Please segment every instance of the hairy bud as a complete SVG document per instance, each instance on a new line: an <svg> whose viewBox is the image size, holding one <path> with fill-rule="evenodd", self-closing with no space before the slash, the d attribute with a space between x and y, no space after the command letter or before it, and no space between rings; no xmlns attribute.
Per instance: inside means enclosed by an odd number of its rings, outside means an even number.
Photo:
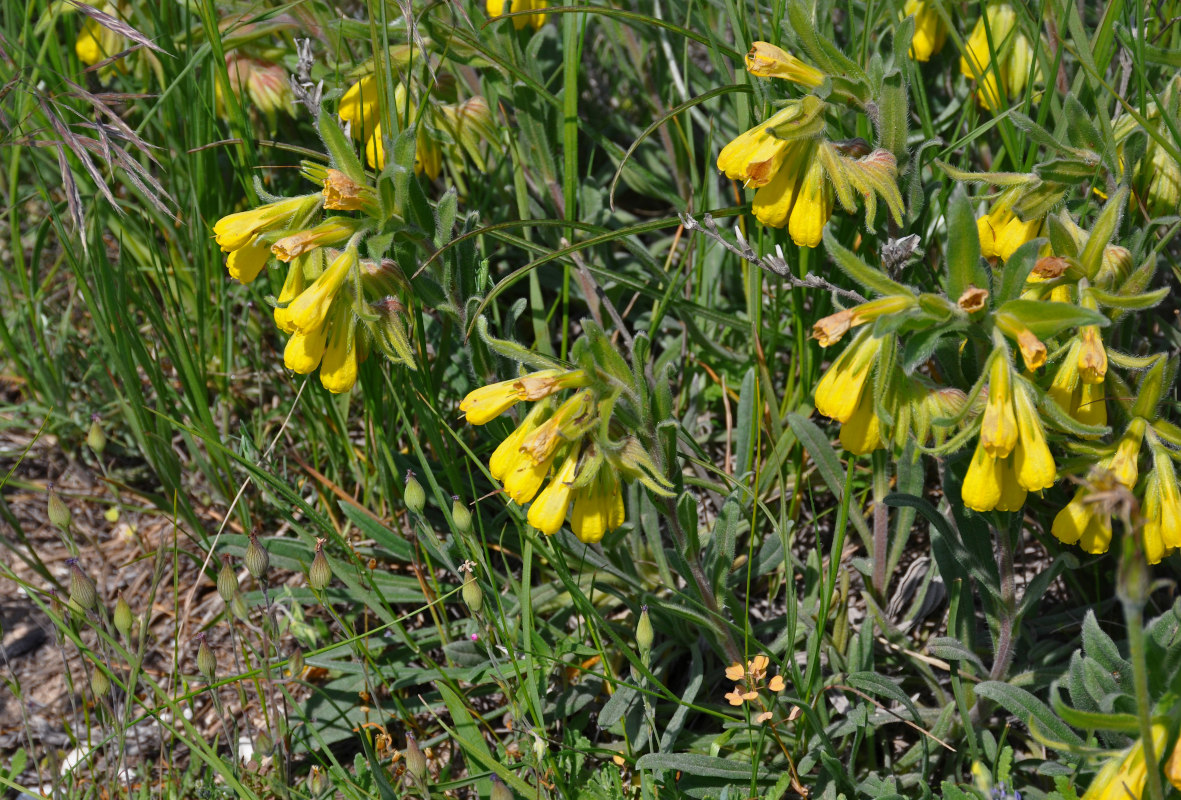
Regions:
<svg viewBox="0 0 1181 800"><path fill-rule="evenodd" d="M425 756L413 735L408 733L406 737L407 742L404 755L407 770L416 780L421 781L425 779L427 772L427 765Z"/></svg>
<svg viewBox="0 0 1181 800"><path fill-rule="evenodd" d="M111 684L109 679L106 674L96 667L92 671L90 684L92 692L97 699L108 694L111 688Z"/></svg>
<svg viewBox="0 0 1181 800"><path fill-rule="evenodd" d="M71 512L68 506L54 490L53 485L49 483L48 490L47 515L52 525L64 531L70 527L71 521Z"/></svg>
<svg viewBox="0 0 1181 800"><path fill-rule="evenodd" d="M76 558L72 558L65 561L71 572L70 580L69 597L71 604L84 610L93 610L97 604L97 592L95 582L82 571Z"/></svg>
<svg viewBox="0 0 1181 800"><path fill-rule="evenodd" d="M216 672L216 659L211 649L208 645L205 634L202 633L198 635L199 641L199 646L197 656L197 666L199 671L208 681L212 681Z"/></svg>

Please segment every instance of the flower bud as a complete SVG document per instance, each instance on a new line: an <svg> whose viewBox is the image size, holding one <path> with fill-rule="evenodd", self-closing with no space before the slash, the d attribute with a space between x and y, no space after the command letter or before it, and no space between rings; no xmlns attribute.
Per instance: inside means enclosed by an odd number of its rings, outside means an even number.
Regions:
<svg viewBox="0 0 1181 800"><path fill-rule="evenodd" d="M299 678L303 673L305 665L303 654L301 649L297 646L292 651L288 661L289 674L293 678Z"/></svg>
<svg viewBox="0 0 1181 800"><path fill-rule="evenodd" d="M200 642L197 657L197 663L198 671L205 677L207 681L212 681L216 672L216 659L206 640L206 635L203 633L198 635Z"/></svg>
<svg viewBox="0 0 1181 800"><path fill-rule="evenodd" d="M54 490L52 483L48 487L49 491L48 495L47 512L49 520L54 526L64 531L70 527L71 521L71 513L69 507Z"/></svg>
<svg viewBox="0 0 1181 800"><path fill-rule="evenodd" d="M218 593L225 603L229 604L233 597L238 591L239 587L236 574L230 562L231 560L229 554L223 554L222 559L223 561L222 566L218 574L216 583Z"/></svg>
<svg viewBox="0 0 1181 800"><path fill-rule="evenodd" d="M229 604L230 609L233 615L237 618L244 621L249 617L249 611L242 591L236 591L233 596Z"/></svg>
<svg viewBox="0 0 1181 800"><path fill-rule="evenodd" d="M329 779L325 771L318 766L313 766L310 771L307 781L307 787L310 794L314 796L318 796L324 793L329 787Z"/></svg>
<svg viewBox="0 0 1181 800"><path fill-rule="evenodd" d="M651 623L647 605L643 605L636 629L635 636L637 645L641 654L646 654L650 652L654 641L654 631Z"/></svg>
<svg viewBox="0 0 1181 800"><path fill-rule="evenodd" d="M115 627L124 638L128 638L133 622L133 617L131 609L124 597L120 594L116 604L113 616L113 623Z"/></svg>
<svg viewBox="0 0 1181 800"><path fill-rule="evenodd" d="M471 532L472 528L472 516L470 511L465 504L461 502L458 496L453 496L452 519L456 532L463 534L467 534Z"/></svg>
<svg viewBox="0 0 1181 800"><path fill-rule="evenodd" d="M92 692L97 699L108 694L111 688L111 684L109 679L104 672L96 667L92 671L90 684Z"/></svg>
<svg viewBox="0 0 1181 800"><path fill-rule="evenodd" d="M514 795L511 789L497 776L493 775L491 780L492 784L492 788L490 794L490 800L514 800Z"/></svg>
<svg viewBox="0 0 1181 800"><path fill-rule="evenodd" d="M316 542L315 555L308 571L308 584L315 591L320 592L330 584L332 577L332 570L323 552L323 545L327 539L318 538Z"/></svg>
<svg viewBox="0 0 1181 800"><path fill-rule="evenodd" d="M407 742L404 755L407 770L416 780L421 781L425 779L427 772L427 765L425 755L419 747L415 738L412 734L407 733L406 738Z"/></svg>
<svg viewBox="0 0 1181 800"><path fill-rule="evenodd" d="M83 573L76 558L71 558L65 561L71 572L69 598L72 605L84 610L93 610L97 603L97 594L95 582Z"/></svg>
<svg viewBox="0 0 1181 800"><path fill-rule="evenodd" d="M483 601L482 590L475 576L474 572L469 572L461 590L462 597L465 603L473 614L477 613L481 610Z"/></svg>
<svg viewBox="0 0 1181 800"><path fill-rule="evenodd" d="M91 418L91 423L86 440L88 446L96 455L101 456L105 448L107 441L106 435L101 425L99 414L93 414Z"/></svg>
<svg viewBox="0 0 1181 800"><path fill-rule="evenodd" d="M421 515L425 506L425 492L422 486L416 479L412 471L408 471L404 488L404 500L407 507L410 511L418 515Z"/></svg>
<svg viewBox="0 0 1181 800"><path fill-rule="evenodd" d="M243 559L247 569L254 578L261 580L269 568L269 556L266 549L262 546L256 533L252 533Z"/></svg>

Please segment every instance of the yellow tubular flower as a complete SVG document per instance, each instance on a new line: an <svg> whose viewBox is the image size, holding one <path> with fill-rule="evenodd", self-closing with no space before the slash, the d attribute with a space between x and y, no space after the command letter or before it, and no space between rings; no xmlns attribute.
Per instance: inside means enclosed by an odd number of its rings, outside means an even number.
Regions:
<svg viewBox="0 0 1181 800"><path fill-rule="evenodd" d="M1101 769L1083 796L1082 800L1137 800L1143 796L1149 766L1146 762L1143 739L1137 739L1130 747L1108 760ZM1157 723L1152 726L1151 732L1155 754L1161 755L1167 740L1168 730L1165 724ZM1157 769L1155 763L1152 768Z"/></svg>
<svg viewBox="0 0 1181 800"><path fill-rule="evenodd" d="M1056 467L1049 449L1046 443L1044 431L1028 389L1020 385L1014 393L1014 403L1019 433L1019 443L1015 450L1014 457L1017 480L1024 489L1031 491L1040 491L1053 485L1056 478Z"/></svg>
<svg viewBox="0 0 1181 800"><path fill-rule="evenodd" d="M842 423L848 422L856 410L867 379L883 342L871 336L868 330L851 343L833 363L817 385L815 396L816 409L823 415Z"/></svg>
<svg viewBox="0 0 1181 800"><path fill-rule="evenodd" d="M250 243L229 253L227 260L227 270L231 277L243 284L248 284L255 280L271 256L270 248L263 244Z"/></svg>
<svg viewBox="0 0 1181 800"><path fill-rule="evenodd" d="M1107 371L1108 361L1105 349L1096 326L1084 326L1080 331L1081 349L1080 347L1078 366L1080 377L1084 383L1095 384L1103 382Z"/></svg>
<svg viewBox="0 0 1181 800"><path fill-rule="evenodd" d="M579 448L576 444L566 456L554 477L531 504L527 517L529 524L548 535L553 535L560 529L566 517L571 502L572 484L575 479Z"/></svg>
<svg viewBox="0 0 1181 800"><path fill-rule="evenodd" d="M821 85L825 77L823 73L801 61L793 55L774 45L761 41L755 41L745 57L746 70L752 75L759 77L772 77L785 79L810 88L815 88Z"/></svg>
<svg viewBox="0 0 1181 800"><path fill-rule="evenodd" d="M548 8L548 3L543 0L504 0L487 0L486 7L487 12L490 17L498 17L506 13L524 11L536 9L538 10ZM530 25L536 30L540 29L545 21L546 15L542 13L512 17L515 30L520 30Z"/></svg>
<svg viewBox="0 0 1181 800"><path fill-rule="evenodd" d="M997 236L995 248L998 257L1003 261L1007 261L1017 249L1030 240L1036 238L1043 221L1039 218L1023 221L1014 214Z"/></svg>
<svg viewBox="0 0 1181 800"><path fill-rule="evenodd" d="M814 158L808 165L802 178L796 199L791 211L788 231L793 241L797 246L814 248L819 245L824 227L831 216L833 209L833 189L819 160ZM760 216L756 209L755 216L766 224L771 224Z"/></svg>
<svg viewBox="0 0 1181 800"><path fill-rule="evenodd" d="M1130 489L1134 487L1139 477L1138 466L1138 458L1142 446L1143 436L1146 429L1146 423L1144 419L1136 417L1129 424L1117 445L1115 453L1108 459L1104 463L1122 485Z"/></svg>
<svg viewBox="0 0 1181 800"><path fill-rule="evenodd" d="M315 370L322 360L325 351L327 335L327 326L321 326L308 332L295 332L288 341L284 351L284 363L287 368L299 374L308 374Z"/></svg>
<svg viewBox="0 0 1181 800"><path fill-rule="evenodd" d="M294 258L322 246L337 244L346 240L359 230L359 221L344 217L330 217L315 227L297 232L279 239L272 244L271 251L280 261L289 262Z"/></svg>
<svg viewBox="0 0 1181 800"><path fill-rule="evenodd" d="M781 228L788 224L793 207L803 188L802 183L808 167L808 163L814 153L814 146L810 143L795 143L787 150L787 156L782 165L769 181L757 189L752 204L752 212L758 220L769 226Z"/></svg>
<svg viewBox="0 0 1181 800"><path fill-rule="evenodd" d="M589 485L576 492L570 516L571 529L580 541L590 544L600 541L606 533L619 527L624 519L622 488L614 472L609 468L599 468L598 474Z"/></svg>
<svg viewBox="0 0 1181 800"><path fill-rule="evenodd" d="M517 402L523 400L533 401L546 397L562 389L585 386L589 380L583 370L548 369L535 372L518 378L487 385L470 392L460 404L460 410L465 413L468 423L481 426L498 416Z"/></svg>
<svg viewBox="0 0 1181 800"><path fill-rule="evenodd" d="M522 442L521 450L536 463L550 459L561 442L575 439L584 432L588 423L593 421L594 399L590 392L583 391L565 401L550 418L543 423Z"/></svg>
<svg viewBox="0 0 1181 800"><path fill-rule="evenodd" d="M374 128L372 135L366 139L366 146L365 150L367 165L376 170L382 170L385 165L385 156L384 143L382 135L381 125L377 124Z"/></svg>
<svg viewBox="0 0 1181 800"><path fill-rule="evenodd" d="M262 232L283 226L298 216L304 216L312 211L320 202L319 195L305 195L270 203L247 211L230 214L218 220L213 227L216 240L223 252L232 252L250 244L256 235Z"/></svg>
<svg viewBox="0 0 1181 800"><path fill-rule="evenodd" d="M357 264L358 256L355 248L349 247L339 255L325 271L301 294L288 307L287 321L297 330L307 331L323 325L333 301L348 277L353 267Z"/></svg>
<svg viewBox="0 0 1181 800"><path fill-rule="evenodd" d="M351 136L360 141L368 141L373 135L379 120L379 101L377 80L376 76L371 74L363 77L349 88L341 99L338 109L339 116L350 125Z"/></svg>
<svg viewBox="0 0 1181 800"><path fill-rule="evenodd" d="M988 452L983 443L979 443L973 455L961 489L962 500L965 506L976 511L983 512L993 510L1002 499L1002 482L1004 475L999 468L998 459Z"/></svg>
<svg viewBox="0 0 1181 800"><path fill-rule="evenodd" d="M915 17L915 30L909 54L912 59L919 62L927 62L931 56L939 52L945 43L948 31L943 19L936 8L927 0L907 0L902 15Z"/></svg>
<svg viewBox="0 0 1181 800"><path fill-rule="evenodd" d="M1105 387L1103 383L1081 383L1078 389L1077 400L1072 413L1075 419L1087 425L1103 426L1107 424L1107 413L1105 401Z"/></svg>
<svg viewBox="0 0 1181 800"><path fill-rule="evenodd" d="M502 482L506 495L519 504L523 504L533 499L536 495L549 471L555 456L556 450L538 462L519 448L512 461L507 467Z"/></svg>
<svg viewBox="0 0 1181 800"><path fill-rule="evenodd" d="M352 311L348 302L343 301L336 303L332 314L331 331L321 365L320 378L322 385L331 392L337 394L349 391L356 382L358 366L358 351Z"/></svg>
<svg viewBox="0 0 1181 800"><path fill-rule="evenodd" d="M827 347L839 341L844 335L850 329L875 320L881 317L907 310L916 304L915 298L907 295L893 295L860 304L829 315L817 321L813 326L812 335L822 347Z"/></svg>
<svg viewBox="0 0 1181 800"><path fill-rule="evenodd" d="M1160 494L1161 537L1164 545L1170 552L1175 548L1181 547L1181 491L1178 487L1176 475L1171 457L1162 450L1154 448L1154 469Z"/></svg>
<svg viewBox="0 0 1181 800"><path fill-rule="evenodd" d="M985 12L989 26L986 31L984 17L979 18L965 45L965 51L961 54L960 65L961 71L966 77L978 81L977 98L981 105L990 110L997 110L1001 104L1001 88L998 81L999 65L992 63L993 50L989 48L989 34L994 49L999 53L1005 40L1016 25L1016 12L1008 2L990 3Z"/></svg>
<svg viewBox="0 0 1181 800"><path fill-rule="evenodd" d="M740 135L726 145L719 154L716 167L732 180L740 180L748 187L755 188L765 186L782 172L781 168L790 151L796 151L802 144L778 138L768 131L797 117L802 113L798 106L789 105L764 122Z"/></svg>
<svg viewBox="0 0 1181 800"><path fill-rule="evenodd" d="M1006 354L1002 353L993 359L988 387L988 395L982 422L980 437L980 445L993 456L1002 457L1009 455L1017 443L1019 432L1013 406L1010 365Z"/></svg>
<svg viewBox="0 0 1181 800"><path fill-rule="evenodd" d="M1145 522L1141 530L1142 543L1147 564L1158 564L1171 549L1165 545L1162 528L1161 494L1159 484L1155 475L1147 483L1142 508Z"/></svg>
<svg viewBox="0 0 1181 800"><path fill-rule="evenodd" d="M295 332L295 328L290 321L289 304L304 291L306 283L304 273L304 267L301 262L297 262L290 267L282 288L276 300L277 305L274 310L274 319L277 327L281 330L290 334Z"/></svg>
<svg viewBox="0 0 1181 800"><path fill-rule="evenodd" d="M1021 510L1027 497L1027 491L1021 483L1014 465L1021 457L1022 446L1020 442L1011 457L997 460L996 472L1000 486L1000 496L996 505L997 510L1008 512L1013 512Z"/></svg>
<svg viewBox="0 0 1181 800"><path fill-rule="evenodd" d="M1074 499L1059 511L1052 524L1052 534L1064 544L1074 544L1080 541L1084 533L1091 525L1093 519L1096 515L1094 507L1084 502L1087 494L1085 489L1079 489L1076 493ZM1099 552L1107 550L1105 544Z"/></svg>
<svg viewBox="0 0 1181 800"><path fill-rule="evenodd" d="M503 481L521 457L521 445L525 438L535 430L552 409L548 401L542 401L535 406L519 425L495 450L489 461L489 471L493 478Z"/></svg>
<svg viewBox="0 0 1181 800"><path fill-rule="evenodd" d="M861 400L853 414L841 427L839 438L843 449L857 455L864 455L884 447L880 433L880 422L875 413L873 391L863 391Z"/></svg>

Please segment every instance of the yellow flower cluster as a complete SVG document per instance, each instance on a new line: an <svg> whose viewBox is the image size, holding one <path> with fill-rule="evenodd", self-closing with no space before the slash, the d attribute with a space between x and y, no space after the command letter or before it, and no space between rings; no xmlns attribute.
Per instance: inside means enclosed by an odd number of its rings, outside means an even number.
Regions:
<svg viewBox="0 0 1181 800"><path fill-rule="evenodd" d="M1013 205L1020 195L1021 187L1005 190L988 211L977 220L977 230L980 242L981 253L986 259L1007 261L1020 246L1037 237L1042 227L1043 219L1039 217L1023 221L1013 210Z"/></svg>
<svg viewBox="0 0 1181 800"><path fill-rule="evenodd" d="M463 163L458 154L465 152L480 170L483 164L479 143L492 138L491 115L486 101L481 97L474 97L459 103L430 103L416 129L415 171L435 181L441 173L445 155L449 155L456 169ZM370 167L379 170L385 167L386 155L381 122L379 88L376 75L371 74L362 78L350 87L341 100L338 110L340 117L349 124L353 136L365 145L366 160ZM402 82L395 85L392 117L401 124L413 123L418 117L418 107ZM436 129L445 132L445 139L437 134Z"/></svg>
<svg viewBox="0 0 1181 800"><path fill-rule="evenodd" d="M486 5L487 14L491 17L498 17L508 13L530 11L540 11L546 9L549 5L547 0L487 0ZM539 30L545 22L546 14L541 13L523 14L512 17L514 28L518 30L530 26L535 30Z"/></svg>
<svg viewBox="0 0 1181 800"><path fill-rule="evenodd" d="M619 527L625 521L621 478L633 478L666 495L672 487L658 473L638 440L629 436L620 443L602 441L598 432L600 424L596 394L585 371L550 369L478 388L466 396L459 406L470 424L483 425L521 401L537 402L512 433L496 448L488 464L491 476L502 483L505 493L517 504L531 503L527 516L529 524L548 535L556 533L569 516L571 530L583 543L599 542L606 533ZM565 389L578 389L572 397L557 405L551 396Z"/></svg>
<svg viewBox="0 0 1181 800"><path fill-rule="evenodd" d="M324 192L275 201L250 210L231 214L218 220L213 229L217 243L226 254L228 274L244 284L255 280L271 257L290 264L274 312L276 326L290 336L284 351L285 367L303 375L319 368L321 384L333 393L345 393L355 384L359 362L364 358L363 340L359 337L355 306L365 298L356 296L356 288L382 290L394 287L392 262L379 264L360 260L355 239L365 230L362 220L333 215L313 225L321 209L346 210L362 208L373 202L373 189L356 183L338 171L319 168L310 171L322 182ZM380 322L398 306L382 300L367 309Z"/></svg>
<svg viewBox="0 0 1181 800"><path fill-rule="evenodd" d="M1032 44L1018 24L1017 12L1011 2L989 2L984 15L977 22L965 45L960 62L961 71L967 77L977 82L976 96L979 103L990 111L1000 110L1007 98L1017 97L1023 92L1032 75L1033 83L1042 82L1041 68L1034 61L1035 55Z"/></svg>

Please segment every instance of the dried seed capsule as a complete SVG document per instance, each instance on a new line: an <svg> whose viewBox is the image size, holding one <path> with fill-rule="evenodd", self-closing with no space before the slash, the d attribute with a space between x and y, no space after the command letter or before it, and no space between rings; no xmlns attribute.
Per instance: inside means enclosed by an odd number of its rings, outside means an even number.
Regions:
<svg viewBox="0 0 1181 800"><path fill-rule="evenodd" d="M416 514L421 515L425 506L425 491L421 485L414 476L413 471L408 471L404 488L404 501L408 509Z"/></svg>
<svg viewBox="0 0 1181 800"><path fill-rule="evenodd" d="M247 569L254 578L261 580L269 568L269 556L267 551L260 543L257 534L252 533L243 559Z"/></svg>
<svg viewBox="0 0 1181 800"><path fill-rule="evenodd" d="M415 738L412 734L407 733L406 738L407 743L404 754L407 771L416 779L420 781L424 780L427 773L427 765L425 756L418 744Z"/></svg>
<svg viewBox="0 0 1181 800"><path fill-rule="evenodd" d="M100 416L97 414L92 414L90 427L88 431L86 440L87 444L96 455L101 456L105 448L107 442L107 438L100 421Z"/></svg>
<svg viewBox="0 0 1181 800"><path fill-rule="evenodd" d="M462 587L461 593L464 601L472 613L478 613L482 607L482 590L478 583L473 570L473 572L469 572Z"/></svg>
<svg viewBox="0 0 1181 800"><path fill-rule="evenodd" d="M124 638L128 638L133 622L132 609L120 593L116 604L113 616L113 623L115 627Z"/></svg>
<svg viewBox="0 0 1181 800"><path fill-rule="evenodd" d="M635 634L637 646L642 654L650 653L654 640L654 631L650 619L648 611L648 607L644 605L637 625Z"/></svg>
<svg viewBox="0 0 1181 800"><path fill-rule="evenodd" d="M216 583L218 593L225 603L229 604L239 587L236 574L230 562L232 560L228 554L223 554L222 558L223 560L222 566L218 574Z"/></svg>
<svg viewBox="0 0 1181 800"><path fill-rule="evenodd" d="M316 544L315 555L308 571L308 584L315 591L320 592L330 584L332 577L332 571L328 561L323 552L323 545L327 540L319 537Z"/></svg>
<svg viewBox="0 0 1181 800"><path fill-rule="evenodd" d="M216 670L216 659L206 640L205 634L203 633L198 636L200 642L197 657L197 666L200 673L209 681L213 680Z"/></svg>
<svg viewBox="0 0 1181 800"><path fill-rule="evenodd" d="M71 574L70 581L69 598L72 604L84 610L92 610L97 605L97 594L95 582L83 573L76 558L69 558L66 562Z"/></svg>
<svg viewBox="0 0 1181 800"><path fill-rule="evenodd" d="M92 670L91 679L91 688L93 695L97 698L102 697L109 693L111 686L110 681L106 674L96 667Z"/></svg>
<svg viewBox="0 0 1181 800"><path fill-rule="evenodd" d="M49 483L48 490L47 515L52 525L64 531L70 527L71 521L71 513L69 507L54 490L53 485Z"/></svg>
<svg viewBox="0 0 1181 800"><path fill-rule="evenodd" d="M457 495L453 496L452 519L456 531L461 534L467 534L471 532L472 528L472 516L470 511L465 504L462 503Z"/></svg>

